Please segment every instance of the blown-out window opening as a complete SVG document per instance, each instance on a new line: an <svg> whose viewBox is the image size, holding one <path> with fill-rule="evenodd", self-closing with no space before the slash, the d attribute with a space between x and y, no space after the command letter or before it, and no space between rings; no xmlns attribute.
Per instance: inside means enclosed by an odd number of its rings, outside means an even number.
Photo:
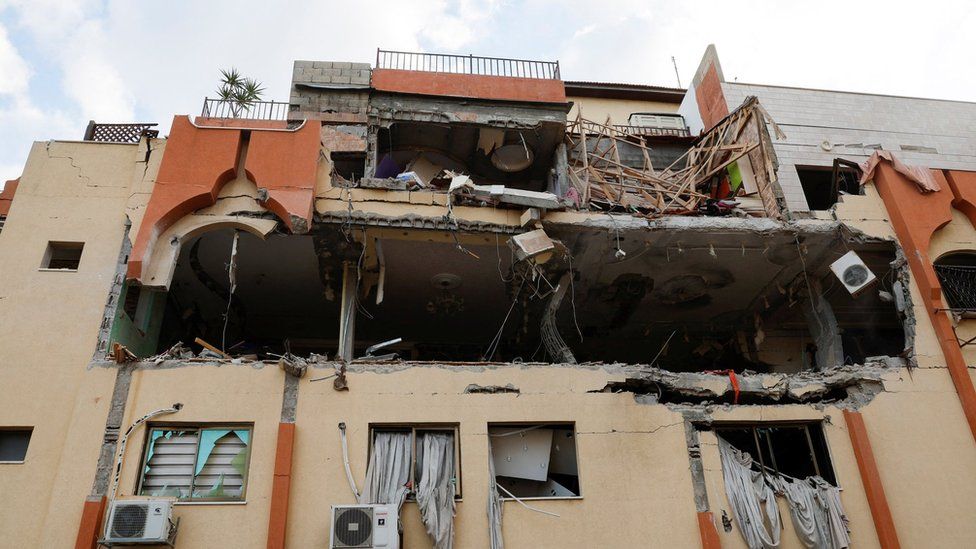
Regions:
<svg viewBox="0 0 976 549"><path fill-rule="evenodd" d="M251 447L252 425L191 425L165 426L153 425L148 431L137 490L138 495L162 497L173 497L186 501L243 501L245 498Z"/></svg>

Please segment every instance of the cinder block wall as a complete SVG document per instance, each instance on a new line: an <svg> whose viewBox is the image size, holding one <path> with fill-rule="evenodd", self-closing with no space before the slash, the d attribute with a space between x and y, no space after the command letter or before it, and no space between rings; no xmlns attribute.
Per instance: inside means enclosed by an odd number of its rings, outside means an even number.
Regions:
<svg viewBox="0 0 976 549"><path fill-rule="evenodd" d="M773 142L780 165L779 180L789 207L793 211L809 211L796 170L796 166L831 166L836 157L862 162L879 147L891 151L906 163L940 169L976 170L976 103L874 95L724 82L721 87L731 111L748 97L755 94L787 136L786 140Z"/></svg>
<svg viewBox="0 0 976 549"><path fill-rule="evenodd" d="M305 61L297 60L294 64L290 102L298 106L300 111L311 113L338 113L365 114L368 102L368 88L370 84L371 66L367 63L338 62L328 61Z"/></svg>

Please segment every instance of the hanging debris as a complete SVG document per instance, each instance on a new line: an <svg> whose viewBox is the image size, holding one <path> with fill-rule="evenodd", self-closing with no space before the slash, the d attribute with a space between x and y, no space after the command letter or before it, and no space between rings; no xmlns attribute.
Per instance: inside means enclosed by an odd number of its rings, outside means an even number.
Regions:
<svg viewBox="0 0 976 549"><path fill-rule="evenodd" d="M656 170L651 163L651 148L642 139L607 122L602 124L579 117L569 124L565 138L569 157L569 175L571 183L579 194L582 208L605 210L621 209L650 216L665 214L724 213L722 209L714 206L715 201L724 201L743 191L742 176L735 163L747 156L768 216L778 216L775 200L767 184L775 179L775 166L768 152L771 148L765 128L767 123L772 126L778 138L785 137L755 97L748 97L742 105L696 140L688 151L664 169ZM643 161L627 163L620 158L623 149L631 160L636 152ZM721 189L721 180L726 178L727 188Z"/></svg>

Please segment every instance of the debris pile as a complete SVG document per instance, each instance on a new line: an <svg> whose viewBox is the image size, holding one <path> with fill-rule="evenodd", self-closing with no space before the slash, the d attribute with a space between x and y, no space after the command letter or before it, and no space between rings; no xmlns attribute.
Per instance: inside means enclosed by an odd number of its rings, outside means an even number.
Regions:
<svg viewBox="0 0 976 549"><path fill-rule="evenodd" d="M773 127L777 137L785 137L755 97L750 97L738 108L695 141L691 148L669 166L659 170L651 164L651 148L640 138L610 124L609 120L603 124L578 117L568 124L565 140L569 156L569 179L580 199L581 207L605 210L621 209L650 216L666 214L693 214L722 215L734 206L728 199L751 192L744 185L743 164L751 164L746 170L755 171L757 157L765 174L775 174L775 169L767 151L770 147L764 127L767 123ZM630 158L638 154L642 162L624 162L621 151L626 150Z"/></svg>

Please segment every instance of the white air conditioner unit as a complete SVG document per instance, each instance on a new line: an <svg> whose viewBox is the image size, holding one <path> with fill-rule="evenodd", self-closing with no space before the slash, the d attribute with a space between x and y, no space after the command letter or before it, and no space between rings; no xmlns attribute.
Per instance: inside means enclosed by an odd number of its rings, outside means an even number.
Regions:
<svg viewBox="0 0 976 549"><path fill-rule="evenodd" d="M382 548L387 549L398 549L399 545L398 524L398 516L396 506L374 504L373 505L340 505L332 506L332 524L329 548L334 549L359 548L366 549Z"/></svg>
<svg viewBox="0 0 976 549"><path fill-rule="evenodd" d="M854 251L850 251L831 264L831 269L844 285L852 296L857 296L876 281L876 277Z"/></svg>
<svg viewBox="0 0 976 549"><path fill-rule="evenodd" d="M108 545L145 545L172 544L176 531L177 523L174 523L172 515L173 499L118 499L110 503L104 542Z"/></svg>

